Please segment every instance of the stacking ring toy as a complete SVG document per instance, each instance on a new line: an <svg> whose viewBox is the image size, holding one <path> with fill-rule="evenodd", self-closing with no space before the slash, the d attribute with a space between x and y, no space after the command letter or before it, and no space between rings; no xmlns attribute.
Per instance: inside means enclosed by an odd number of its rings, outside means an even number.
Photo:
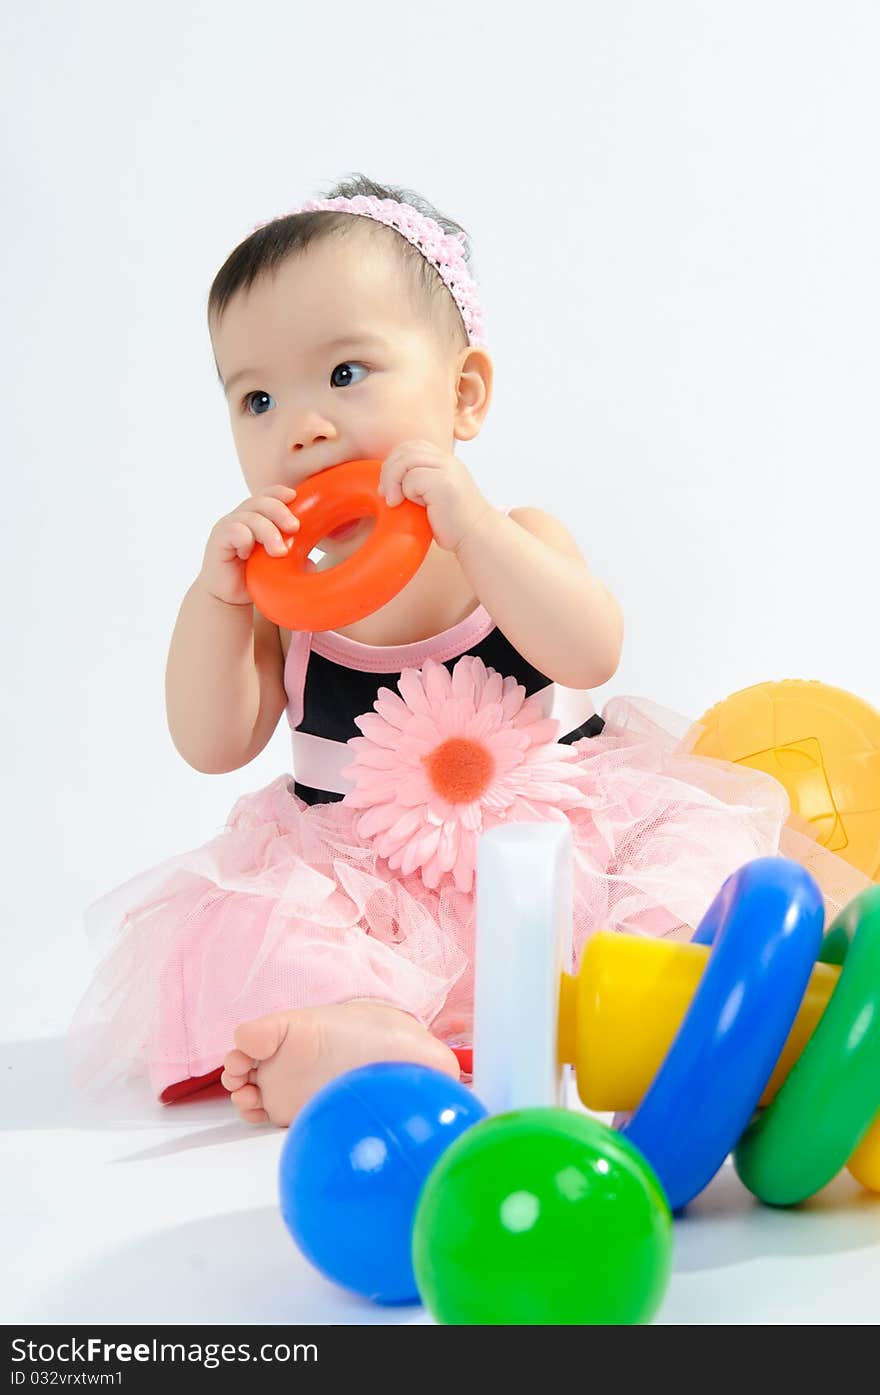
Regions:
<svg viewBox="0 0 880 1395"><path fill-rule="evenodd" d="M558 1042L560 1035L560 983L571 966L573 883L571 826L566 822L503 824L482 834L477 847L476 910L478 928L474 992L474 1090L491 1114L526 1108L564 1105L564 1079Z"/></svg>
<svg viewBox="0 0 880 1395"><path fill-rule="evenodd" d="M285 629L315 632L351 624L378 610L395 596L416 572L431 545L432 533L425 507L406 499L392 509L378 493L381 464L380 460L358 459L319 472L300 485L290 507L301 524L286 557L270 556L259 543L246 563L246 587L257 609L269 620ZM361 547L350 557L327 571L308 571L306 565L311 551L322 538L341 526L367 516L375 518L375 528Z"/></svg>
<svg viewBox="0 0 880 1395"><path fill-rule="evenodd" d="M762 1201L789 1205L825 1185L842 1164L866 1188L880 1193L880 886L855 896L821 940L824 907L818 887L806 868L784 857L756 860L728 879L690 943L597 931L586 940L576 974L571 973L572 839L568 823L503 825L485 832L478 845L474 1075L489 1113L561 1105L569 1062L575 1065L579 1098L590 1111L632 1114L624 1131L660 1175L676 1211L710 1179L740 1128L747 1129L736 1161L742 1179ZM803 1056L775 1120L772 1105Z"/></svg>
<svg viewBox="0 0 880 1395"><path fill-rule="evenodd" d="M735 1167L742 1181L759 1199L770 1204L789 1205L806 1199L832 1179L862 1142L880 1106L880 888L872 887L860 894L838 915L828 932L821 958L843 964L838 983L811 1039L771 1105L751 1125L734 1153Z"/></svg>
<svg viewBox="0 0 880 1395"><path fill-rule="evenodd" d="M623 1132L651 1163L664 1186L673 1211L682 1208L709 1183L748 1124L791 1029L822 942L824 907L821 893L811 875L794 862L773 857L754 860L729 877L701 922L693 941L714 946L697 991L662 1067Z"/></svg>

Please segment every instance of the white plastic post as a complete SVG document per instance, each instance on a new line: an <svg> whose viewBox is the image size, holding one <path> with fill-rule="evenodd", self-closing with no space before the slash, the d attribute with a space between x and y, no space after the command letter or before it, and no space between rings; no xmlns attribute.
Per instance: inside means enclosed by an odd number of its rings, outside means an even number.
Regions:
<svg viewBox="0 0 880 1395"><path fill-rule="evenodd" d="M572 831L568 823L518 823L497 826L480 837L477 852L475 997L474 1010L474 1092L491 1114L527 1107L560 1106L563 1102L564 1073L558 1062L558 1015L561 972L571 968L572 897Z"/></svg>

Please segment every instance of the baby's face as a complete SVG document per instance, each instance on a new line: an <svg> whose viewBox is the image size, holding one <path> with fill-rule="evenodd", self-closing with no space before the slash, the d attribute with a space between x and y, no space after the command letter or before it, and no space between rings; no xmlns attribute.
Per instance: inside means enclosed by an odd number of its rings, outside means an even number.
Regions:
<svg viewBox="0 0 880 1395"><path fill-rule="evenodd" d="M280 483L294 487L318 471L354 458L385 458L400 441L424 439L446 451L454 448L458 371L468 350L455 351L426 320L420 319L393 255L355 236L329 240L287 260L273 276L260 278L250 289L235 296L211 331L216 360L224 385L237 453L251 494Z"/></svg>

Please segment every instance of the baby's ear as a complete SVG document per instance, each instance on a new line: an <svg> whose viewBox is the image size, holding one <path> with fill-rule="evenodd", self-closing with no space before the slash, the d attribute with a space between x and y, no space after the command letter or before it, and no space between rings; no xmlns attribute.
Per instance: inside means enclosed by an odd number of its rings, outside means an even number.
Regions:
<svg viewBox="0 0 880 1395"><path fill-rule="evenodd" d="M471 440L478 434L488 410L491 400L494 372L492 361L485 349L471 348L465 353L459 370L454 428L456 440Z"/></svg>

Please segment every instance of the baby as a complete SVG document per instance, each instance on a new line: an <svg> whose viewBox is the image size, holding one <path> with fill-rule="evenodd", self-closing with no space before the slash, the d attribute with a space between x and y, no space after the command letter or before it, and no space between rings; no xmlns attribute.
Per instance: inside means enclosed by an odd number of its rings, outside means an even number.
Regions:
<svg viewBox="0 0 880 1395"><path fill-rule="evenodd" d="M196 771L221 774L246 766L266 745L284 714L293 732L295 772L238 801L220 837L135 879L91 909L113 926L115 941L76 1017L82 1079L138 1070L166 1102L220 1078L244 1120L286 1125L317 1089L343 1071L372 1061L410 1059L459 1077L470 1039L473 984L475 847L481 831L504 819L568 819L575 847L575 956L597 927L657 935L692 930L729 872L751 858L775 852L789 808L782 786L758 772L694 758L657 712L620 698L596 715L588 691L613 677L622 647L621 607L589 567L568 527L537 507L496 508L455 453L455 443L474 440L487 417L494 378L464 232L410 191L386 189L361 176L253 232L230 256L213 283L207 308L212 345L249 497L210 529L200 571L183 600L167 658L167 716L175 748ZM434 539L420 567L395 598L355 624L324 633L280 629L257 612L247 590L245 564L256 545L283 557L297 532L297 490L314 474L356 457L382 460L380 491L392 509L406 498L426 510ZM373 523L362 518L321 540L319 570L337 565L362 545Z"/></svg>

